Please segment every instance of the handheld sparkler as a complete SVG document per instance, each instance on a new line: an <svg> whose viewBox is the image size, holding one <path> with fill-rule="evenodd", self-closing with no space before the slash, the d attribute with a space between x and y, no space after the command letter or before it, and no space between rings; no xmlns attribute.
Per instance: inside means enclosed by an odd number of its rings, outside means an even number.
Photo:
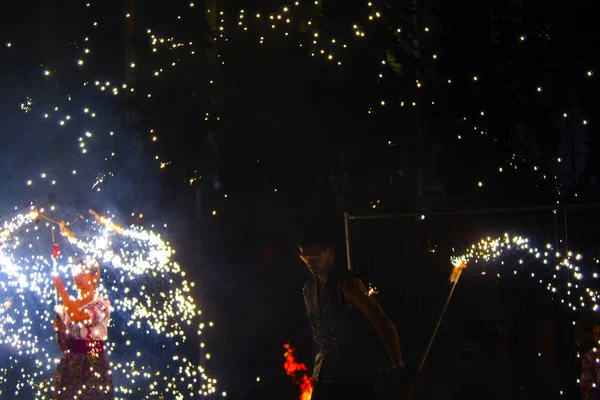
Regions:
<svg viewBox="0 0 600 400"><path fill-rule="evenodd" d="M58 259L60 256L60 247L55 238L55 227L58 226L60 230L61 234L69 238L74 238L73 234L70 230L66 228L67 225L71 225L84 217L78 216L75 220L69 223L65 223L64 221L57 221L53 219L48 217L40 212L36 211L32 211L31 216L35 219L41 218L51 223L52 225L51 232L52 250L51 257L53 266L52 273L52 277L57 276L58 274ZM55 306L59 306L59 294L57 289L55 292Z"/></svg>

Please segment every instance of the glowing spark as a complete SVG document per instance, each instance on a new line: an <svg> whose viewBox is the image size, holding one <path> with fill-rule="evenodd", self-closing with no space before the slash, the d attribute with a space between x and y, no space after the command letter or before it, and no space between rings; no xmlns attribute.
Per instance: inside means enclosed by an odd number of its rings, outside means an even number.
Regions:
<svg viewBox="0 0 600 400"><path fill-rule="evenodd" d="M209 377L203 367L196 364L188 356L190 340L203 332L204 324L199 319L201 313L191 295L192 282L186 280L184 271L172 258L175 251L156 233L134 226L123 228L110 218L91 211L92 218L78 218L73 223L57 222L60 228L61 256L56 259L56 271L63 276L71 274L70 260L77 255L85 255L99 261L102 269L102 277L99 294L110 298L114 308L106 348L112 364L112 373L117 393L138 393L145 398L159 397L167 393L174 398L190 398L199 394L208 395L216 392L216 379ZM54 316L53 305L55 292L49 281L54 265L51 255L51 228L43 229L35 221L47 217L35 209L1 221L0 234L0 349L11 357L0 358L0 382L3 391L14 383L13 392L16 398L52 399L55 367L59 354L51 329ZM19 373L19 383L6 381L5 377ZM155 355L150 349L159 346L161 351ZM166 369L162 362L167 358L171 358Z"/></svg>

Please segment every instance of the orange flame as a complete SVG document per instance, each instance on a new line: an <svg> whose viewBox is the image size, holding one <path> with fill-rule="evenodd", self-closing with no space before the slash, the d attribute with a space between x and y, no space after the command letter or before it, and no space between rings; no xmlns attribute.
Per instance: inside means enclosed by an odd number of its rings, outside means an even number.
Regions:
<svg viewBox="0 0 600 400"><path fill-rule="evenodd" d="M307 371L305 364L296 362L293 354L294 350L289 343L283 346L286 350L284 356L286 360L284 364L284 368L288 376L292 377L295 383L299 385L301 390L300 400L310 400L312 396L314 379L302 371ZM300 374L302 378L299 378Z"/></svg>

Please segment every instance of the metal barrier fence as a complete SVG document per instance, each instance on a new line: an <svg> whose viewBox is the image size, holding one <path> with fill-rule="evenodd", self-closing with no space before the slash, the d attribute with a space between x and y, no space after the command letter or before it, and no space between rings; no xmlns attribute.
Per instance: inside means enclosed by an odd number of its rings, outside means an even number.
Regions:
<svg viewBox="0 0 600 400"><path fill-rule="evenodd" d="M450 287L448 280L451 269L449 258L452 254L459 254L482 238L500 236L506 233L527 237L539 249L549 243L558 251L572 251L582 254L589 264L600 252L599 227L600 219L600 205L555 206L467 211L425 214L363 215L345 215L348 266L379 291L378 300L398 326L406 359L414 366L423 353ZM491 341L506 347L504 358L523 369L523 376L514 378L512 385L524 395L538 397L543 393L551 398L563 391L577 389L573 378L578 372L578 360L571 350L579 337L573 326L572 317L533 279L509 276L500 266L492 267L493 271L466 269L428 361L430 377L447 389L453 386L450 375L444 380L444 371L452 370L469 358L469 345L475 346L481 357L489 357L489 351L483 349ZM432 393L435 385L427 385ZM447 392L443 398L453 398ZM440 394L429 394L433 399Z"/></svg>

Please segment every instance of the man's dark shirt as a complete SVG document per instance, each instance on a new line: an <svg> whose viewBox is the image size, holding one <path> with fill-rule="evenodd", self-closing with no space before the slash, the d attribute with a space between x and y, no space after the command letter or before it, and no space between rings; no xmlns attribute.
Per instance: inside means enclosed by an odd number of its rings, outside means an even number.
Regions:
<svg viewBox="0 0 600 400"><path fill-rule="evenodd" d="M330 281L327 287L322 288L316 276L307 281L303 290L305 302L316 348L316 355L314 364L313 377L317 382L336 382L353 380L367 376L374 370L374 330L367 318L355 307L348 307L341 288L343 282L351 277L350 272L345 272L337 279Z"/></svg>

